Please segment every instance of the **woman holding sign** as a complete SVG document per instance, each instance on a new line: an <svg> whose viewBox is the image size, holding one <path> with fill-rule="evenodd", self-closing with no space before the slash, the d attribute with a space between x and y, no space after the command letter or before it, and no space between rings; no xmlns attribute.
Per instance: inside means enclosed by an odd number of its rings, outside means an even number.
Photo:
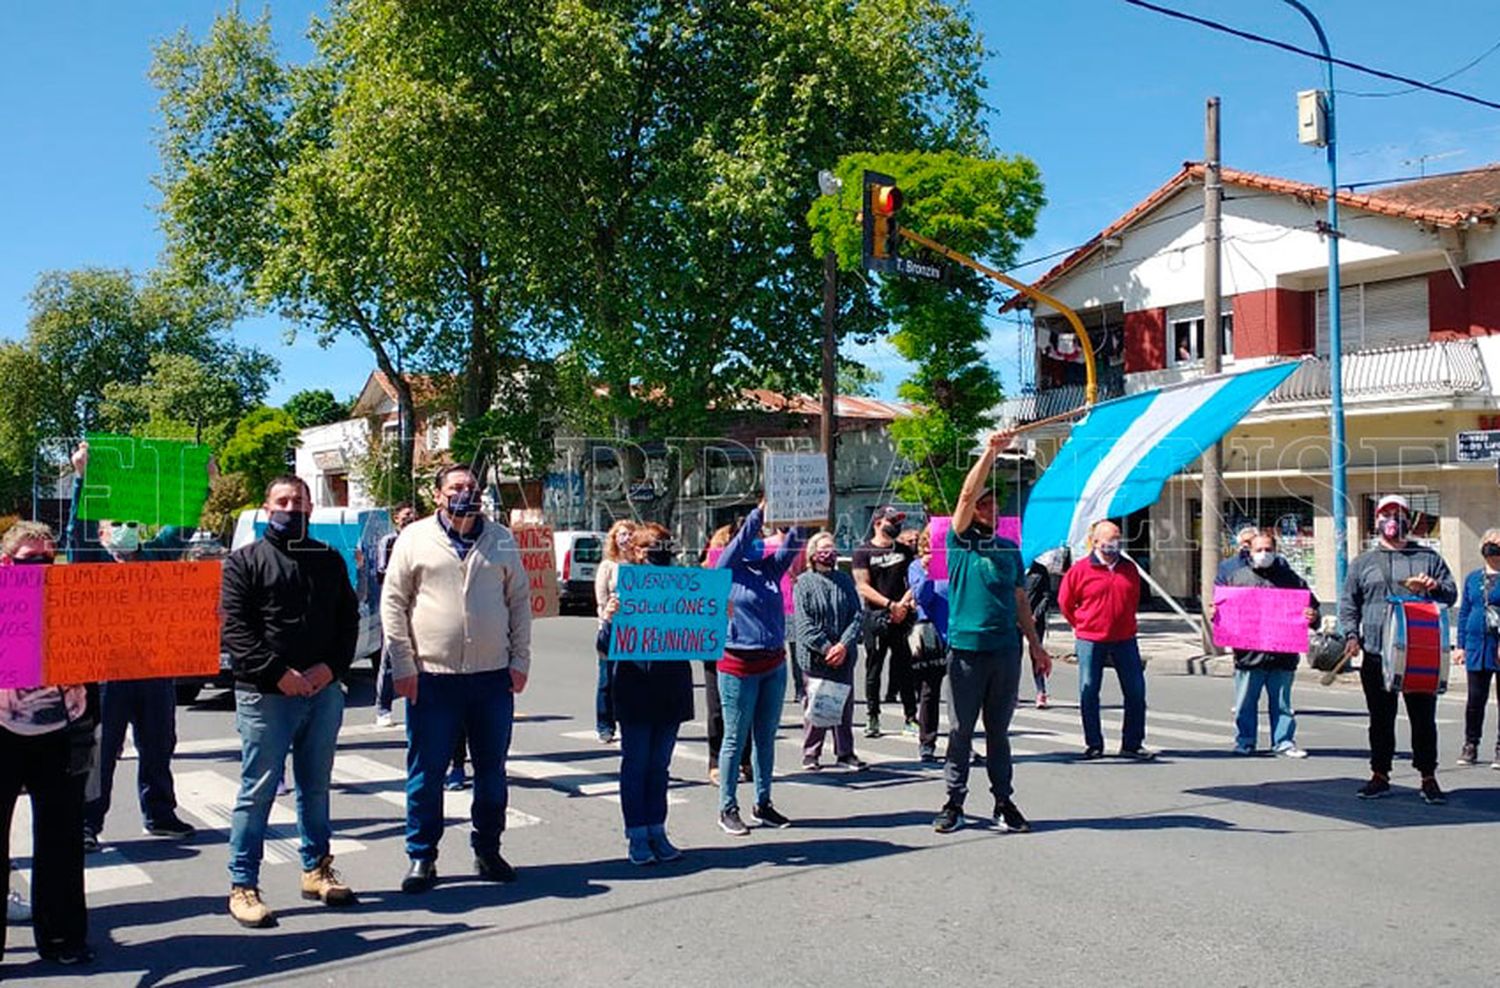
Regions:
<svg viewBox="0 0 1500 988"><path fill-rule="evenodd" d="M0 688L0 860L8 861L12 813L24 788L32 805L33 852L31 883L35 940L40 957L62 964L87 963L93 956L86 943L87 925L84 879L84 850L77 837L83 821L84 791L93 754L95 716L84 686ZM53 562L55 547L50 530L44 525L21 521L4 534L2 566L44 565ZM3 956L7 919L0 917L0 952ZM17 590L27 583L6 581ZM18 680L6 670L9 683Z"/></svg>
<svg viewBox="0 0 1500 988"><path fill-rule="evenodd" d="M787 674L785 659L786 623L780 581L806 540L805 528L791 528L775 552L767 556L762 536L765 502L751 511L718 560L715 567L732 571L730 602L732 612L726 649L718 664L718 680L726 724L720 763L736 764L746 744L751 743L756 800L751 816L763 825L781 829L792 822L775 809L770 800L776 732L784 697ZM734 772L723 772L720 783L720 827L730 836L745 837L750 831L741 818L737 801L738 777Z"/></svg>
<svg viewBox="0 0 1500 988"><path fill-rule="evenodd" d="M621 746L620 797L630 864L643 865L677 860L683 855L668 839L666 829L669 768L680 725L694 718L692 666L684 661L645 661L623 660L614 662L613 683L614 712L618 722ZM655 523L633 527L624 556L618 561L651 566L671 566L673 555L668 530ZM607 642L610 622L620 605L619 597L612 592L601 612L604 622L602 640Z"/></svg>
<svg viewBox="0 0 1500 988"><path fill-rule="evenodd" d="M805 723L803 768L817 771L827 727L813 724L813 708L818 696L832 684L834 691L843 694L842 713L833 730L836 765L856 771L866 766L853 752L853 675L857 657L857 644L863 628L861 601L851 577L837 569L837 551L832 534L821 531L810 539L807 548L808 569L797 579L794 589L795 606L795 654L805 673L807 691L804 697Z"/></svg>

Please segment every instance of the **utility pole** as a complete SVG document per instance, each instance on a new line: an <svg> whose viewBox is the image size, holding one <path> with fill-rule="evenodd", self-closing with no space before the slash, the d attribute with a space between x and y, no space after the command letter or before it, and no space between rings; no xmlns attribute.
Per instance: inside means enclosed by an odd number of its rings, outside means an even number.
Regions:
<svg viewBox="0 0 1500 988"><path fill-rule="evenodd" d="M1220 101L1217 96L1207 100L1205 126L1204 211L1204 293L1202 350L1204 376L1220 374L1222 368L1221 301L1221 282L1222 200L1219 117ZM1221 562L1222 524L1220 509L1223 499L1221 443L1215 443L1202 453L1202 489L1200 602L1204 617L1203 634L1205 653L1212 654L1219 652L1212 642L1211 623L1208 618L1218 568Z"/></svg>
<svg viewBox="0 0 1500 988"><path fill-rule="evenodd" d="M824 282L822 328L822 404L821 447L826 459L829 485L828 522L831 531L837 531L838 521L836 507L836 433L835 428L836 398L836 367L837 351L836 328L838 297L838 264L835 252L830 249L824 258Z"/></svg>

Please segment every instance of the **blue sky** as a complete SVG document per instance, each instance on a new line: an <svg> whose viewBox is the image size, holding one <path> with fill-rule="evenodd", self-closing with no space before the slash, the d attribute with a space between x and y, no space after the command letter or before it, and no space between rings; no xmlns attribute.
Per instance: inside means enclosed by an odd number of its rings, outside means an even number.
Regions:
<svg viewBox="0 0 1500 988"><path fill-rule="evenodd" d="M1295 143L1294 92L1321 85L1321 67L1312 61L1164 18L1116 0L979 0L972 6L993 54L987 62L992 133L1001 152L1027 154L1041 166L1049 201L1023 260L1080 244L1202 151L1203 103L1210 94L1222 97L1224 161L1235 167L1320 183L1326 175L1321 152ZM193 0L122 3L101 0L9 4L7 52L0 62L0 223L0 335L17 337L26 325L27 295L40 271L89 265L150 268L160 248L154 205L156 95L146 76L154 43L184 28L199 36L224 4ZM1500 162L1500 112L1420 93L1390 98L1340 96L1340 179L1355 183ZM1500 3L1461 0L1307 0L1322 19L1336 55L1425 80L1444 75L1500 41ZM308 338L286 347L278 321L260 318L236 328L242 339L269 349L282 360L282 377L271 394L276 402L304 387L328 387L343 396L359 388L371 365L364 348L348 339L323 352ZM1169 5L1312 48L1313 34L1298 14L1279 0L1161 0ZM315 0L276 0L269 4L279 42L290 57L306 56L305 25L325 5ZM1500 101L1499 52L1446 85ZM1013 327L996 319L989 354L1011 388L1021 359ZM888 345L878 344L856 354L886 375L882 390L891 394L904 372ZM1338 69L1340 91L1383 92L1402 87ZM1018 270L1021 277L1037 277L1049 262Z"/></svg>

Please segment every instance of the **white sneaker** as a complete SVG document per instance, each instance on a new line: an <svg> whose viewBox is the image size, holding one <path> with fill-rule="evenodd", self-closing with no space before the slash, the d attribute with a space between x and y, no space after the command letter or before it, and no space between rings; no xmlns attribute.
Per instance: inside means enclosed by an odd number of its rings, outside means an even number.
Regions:
<svg viewBox="0 0 1500 988"><path fill-rule="evenodd" d="M375 722L375 726L382 728L390 728L395 726L393 715L388 712L381 712L376 714Z"/></svg>
<svg viewBox="0 0 1500 988"><path fill-rule="evenodd" d="M6 904L7 918L8 923L29 923L32 919L32 910L29 904L18 891L13 889L9 891Z"/></svg>
<svg viewBox="0 0 1500 988"><path fill-rule="evenodd" d="M1274 754L1279 757L1298 759L1302 759L1308 757L1308 753L1293 743L1290 743L1276 749Z"/></svg>

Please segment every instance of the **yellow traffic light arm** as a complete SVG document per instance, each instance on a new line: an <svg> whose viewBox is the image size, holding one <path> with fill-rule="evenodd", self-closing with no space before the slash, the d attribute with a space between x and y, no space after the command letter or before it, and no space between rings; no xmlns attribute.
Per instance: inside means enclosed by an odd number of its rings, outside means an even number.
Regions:
<svg viewBox="0 0 1500 988"><path fill-rule="evenodd" d="M1091 406L1096 402L1098 389L1095 356L1091 341L1078 315L1069 307L1047 293L1010 277L972 258L902 226L898 231L900 236L984 275L1058 311L1069 321L1077 336L1084 355L1086 376L1085 391L1085 406Z"/></svg>

